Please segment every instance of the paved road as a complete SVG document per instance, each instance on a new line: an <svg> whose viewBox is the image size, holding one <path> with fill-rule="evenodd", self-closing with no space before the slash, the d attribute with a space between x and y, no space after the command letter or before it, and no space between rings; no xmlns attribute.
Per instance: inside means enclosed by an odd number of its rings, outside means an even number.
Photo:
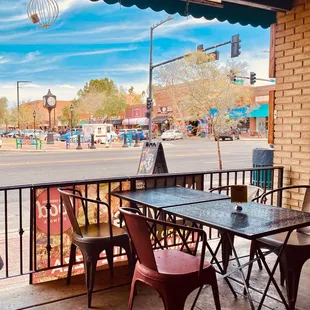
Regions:
<svg viewBox="0 0 310 310"><path fill-rule="evenodd" d="M79 151L44 153L0 153L0 186L4 186L20 184L41 183L56 181L64 181L90 179L116 176L135 175L137 170L141 149L135 148L129 149L107 149L95 151L83 150ZM169 172L176 172L210 170L218 168L217 152L216 143L213 141L201 139L163 142ZM237 141L221 142L223 165L223 169L236 168L248 168L252 165L251 161L252 149L256 147L268 147L267 143L263 141Z"/></svg>

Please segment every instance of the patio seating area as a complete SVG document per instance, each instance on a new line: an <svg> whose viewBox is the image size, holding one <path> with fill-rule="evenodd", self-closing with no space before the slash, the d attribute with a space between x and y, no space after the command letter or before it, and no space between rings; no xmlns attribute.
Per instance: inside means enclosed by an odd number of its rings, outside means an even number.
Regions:
<svg viewBox="0 0 310 310"><path fill-rule="evenodd" d="M67 287L65 279L34 285L28 285L28 277L5 280L0 283L1 294L0 309L42 309L46 310L59 309L65 310L78 309L87 309L85 282L84 275L80 275L72 278L71 284ZM130 279L127 266L123 266L115 269L115 273L112 283L108 270L98 272L96 278L95 286L92 301L94 309L126 310L127 306L130 289ZM138 285L138 295L136 296L133 309L148 310L146 309L159 310L163 309L163 304L157 293L148 287L143 285ZM248 310L250 307L247 300L241 296L235 300L226 283L220 278L218 282L222 310ZM296 309L301 310L307 310L310 301L309 296L308 284L310 277L310 261L305 264L301 278ZM215 309L210 287L203 288L203 290L197 302L195 309ZM267 274L258 270L257 264L254 264L252 276L254 287L261 287L267 281ZM235 242L237 247L241 254L248 254L250 243L240 238L236 238ZM266 299L266 305L273 309L285 309L282 305L270 299ZM195 291L188 298L185 309L189 310L195 297ZM233 284L241 294L242 288L238 284ZM276 278L279 282L279 274L276 272ZM269 260L274 260L276 256L272 256ZM274 292L273 286L271 287L272 295ZM215 247L215 241L210 243ZM261 309L269 309L266 306ZM254 294L254 299L258 296Z"/></svg>
<svg viewBox="0 0 310 310"><path fill-rule="evenodd" d="M143 231L147 241L150 235L154 251L164 248L179 249L186 244L184 251L196 255L204 257L206 262L212 262L217 272L221 309L256 309L269 279L268 269L258 270L258 264L254 262L249 289L254 305L250 306L249 299L243 296L244 283L238 268L238 257L242 265L249 262L250 241L268 235L270 231L283 232L309 225L309 214L275 207L269 207L253 202L243 204L246 221L235 218L236 203L231 202L234 195L244 189L240 203L264 198L264 193L274 189L275 193L269 196L268 203L281 206L286 196L275 190L282 187L283 171L282 167L261 167L241 170L225 170L178 174L165 174L106 179L75 181L71 183L56 183L28 185L18 188L3 188L4 206L9 206L8 202L13 195L20 195L17 206L22 219L21 225L29 220L30 226L20 226L19 239L10 238L15 233L9 229L7 214L4 219L6 223L1 251L4 264L0 274L2 278L0 288L4 297L0 305L5 309L26 309L30 308L49 309L53 307L86 309L90 301L86 296L91 284L90 274L96 274L94 290L92 296L92 307L100 309L126 309L128 304L131 276L130 270L127 265L127 251L120 250L116 244L113 252L114 258L114 277L110 272L107 261L112 259L103 255L94 257L85 255L79 241L75 244L83 251L71 257L71 240L79 240L79 233L85 234L85 244L94 239L93 233L106 239L106 246L113 246L109 240L114 238L114 228L103 223L111 223L124 229L131 235L128 223L119 208L135 208L151 218L147 223L153 223L149 232ZM156 308L163 309L163 302L156 291L139 283L133 309ZM302 273L296 309L307 309L308 297L305 275L310 274L310 264L306 263ZM289 309L281 301L278 293L272 283L268 290L268 294L261 309ZM215 308L211 289L204 286L194 309ZM98 259L97 271L92 268L87 277L87 287L85 283L83 256L87 269L91 259ZM70 286L66 284L68 263L76 259ZM223 258L223 266L227 266L227 259L230 259L225 280L222 278L224 273L214 255L218 250L217 259ZM185 309L190 309L197 294L197 289L188 296ZM220 246L219 242L225 240L229 233L235 234L234 241L228 237L232 247ZM78 193L69 200L60 188L65 188ZM175 222L184 226L179 230L170 231L167 226ZM276 264L276 255L265 256L269 266ZM186 231L203 231L203 235L186 235ZM22 212L30 203L30 214ZM207 240L211 247L203 247L203 240ZM92 231L89 227L95 227L98 222L98 232ZM279 285L279 274L276 270L275 279ZM286 289L283 285L280 289L286 297ZM296 217L297 221L291 221L289 215ZM139 258L138 247L133 243L134 247ZM231 249L238 252L229 256ZM246 276L247 266L243 266L243 271ZM29 201L25 194L30 190ZM178 292L178 287L174 284L174 290ZM195 242L199 248L192 248ZM107 228L100 232L101 226ZM226 251L221 256L221 249ZM199 215L199 210L204 211Z"/></svg>

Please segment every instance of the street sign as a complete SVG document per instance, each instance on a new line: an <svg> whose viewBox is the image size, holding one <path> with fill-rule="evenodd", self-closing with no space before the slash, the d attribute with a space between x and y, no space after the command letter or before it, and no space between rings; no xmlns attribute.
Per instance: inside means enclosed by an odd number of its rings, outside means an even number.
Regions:
<svg viewBox="0 0 310 310"><path fill-rule="evenodd" d="M244 85L244 80L242 79L235 79L234 82L235 85Z"/></svg>

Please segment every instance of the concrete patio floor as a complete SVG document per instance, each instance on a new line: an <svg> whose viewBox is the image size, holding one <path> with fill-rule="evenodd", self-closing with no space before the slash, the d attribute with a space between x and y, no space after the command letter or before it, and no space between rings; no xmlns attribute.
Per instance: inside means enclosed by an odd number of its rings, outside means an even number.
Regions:
<svg viewBox="0 0 310 310"><path fill-rule="evenodd" d="M87 301L83 275L72 277L72 282L68 287L64 279L56 281L34 285L28 285L28 277L3 280L0 283L1 295L0 305L0 309L46 309L50 310L59 309L63 310L80 309L87 309ZM111 279L107 270L97 272L94 292L92 302L94 309L122 310L127 309L127 304L129 296L130 284L127 265L115 268L115 277ZM142 284L138 286L138 294L135 299L134 309L144 309L155 310L164 309L162 301L157 293L144 285ZM251 309L246 298L240 295L235 300L224 279L218 279L222 310L246 310ZM297 304L296 309L302 310L306 310L310 309L310 299L308 286L310 275L310 263L306 263L304 267L301 279ZM203 309L215 309L211 292L211 288L207 287L202 291L195 308L196 310ZM255 286L262 289L266 284L268 278L266 271L259 271L255 263L253 270L251 283ZM247 254L249 247L249 242L236 237L236 247L240 255ZM285 309L282 304L267 297L264 309ZM194 291L188 298L185 309L190 309L196 295ZM242 293L242 287L234 282L233 285L238 293ZM273 285L270 290L270 294L278 298ZM254 300L259 300L261 296L255 292L252 296ZM267 260L271 263L275 260L275 255L270 255ZM212 241L212 247L215 247L217 241ZM235 273L233 276L240 279L239 274ZM235 263L233 261L230 268L234 267ZM285 290L285 286L282 289L286 297ZM277 281L279 276L277 271L276 275ZM241 261L247 262L246 257Z"/></svg>

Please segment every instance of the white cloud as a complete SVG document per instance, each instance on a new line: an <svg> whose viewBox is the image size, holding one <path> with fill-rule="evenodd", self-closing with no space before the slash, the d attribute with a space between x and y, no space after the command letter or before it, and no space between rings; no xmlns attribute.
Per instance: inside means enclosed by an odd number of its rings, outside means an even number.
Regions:
<svg viewBox="0 0 310 310"><path fill-rule="evenodd" d="M1 88L4 89L15 89L16 87L16 85L2 85Z"/></svg>
<svg viewBox="0 0 310 310"><path fill-rule="evenodd" d="M200 26L205 25L207 26L208 24L218 22L215 18L211 21L207 20L204 18L196 19L198 18L188 17L187 19L181 18L182 19L179 18L175 21L169 21L156 29L156 37L164 37L176 31L181 31L179 30L183 28L202 27ZM134 39L133 41L141 41L149 38L150 34L149 35L149 30L143 32ZM183 40L186 40L186 37L183 37Z"/></svg>
<svg viewBox="0 0 310 310"><path fill-rule="evenodd" d="M26 83L28 84L24 84L23 87L24 88L41 88L42 86L38 84L30 83Z"/></svg>
<svg viewBox="0 0 310 310"><path fill-rule="evenodd" d="M26 14L20 14L22 15L17 15L5 18L1 17L0 22L3 23L11 22L22 21L28 19L28 15Z"/></svg>
<svg viewBox="0 0 310 310"><path fill-rule="evenodd" d="M71 85L67 84L62 85L58 86L63 89L75 89L75 87Z"/></svg>
<svg viewBox="0 0 310 310"><path fill-rule="evenodd" d="M5 58L4 56L0 56L0 64L4 64L10 62L10 60Z"/></svg>

